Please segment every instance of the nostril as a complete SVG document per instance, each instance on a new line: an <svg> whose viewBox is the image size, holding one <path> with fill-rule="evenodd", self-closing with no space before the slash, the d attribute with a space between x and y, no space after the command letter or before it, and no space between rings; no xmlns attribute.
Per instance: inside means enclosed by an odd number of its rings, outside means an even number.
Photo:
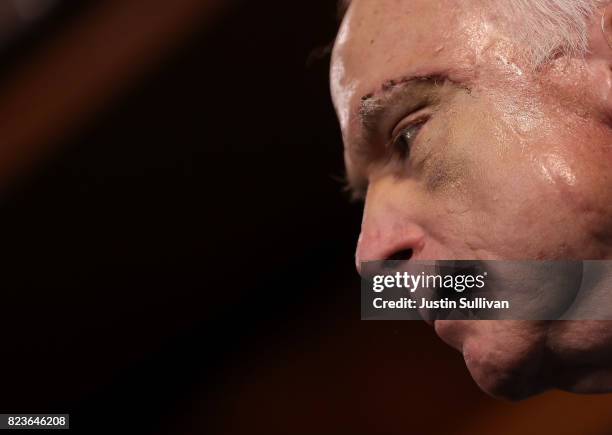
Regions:
<svg viewBox="0 0 612 435"><path fill-rule="evenodd" d="M413 250L411 249L407 249L399 251L398 251L393 254L386 259L386 261L407 261L411 259L413 255Z"/></svg>

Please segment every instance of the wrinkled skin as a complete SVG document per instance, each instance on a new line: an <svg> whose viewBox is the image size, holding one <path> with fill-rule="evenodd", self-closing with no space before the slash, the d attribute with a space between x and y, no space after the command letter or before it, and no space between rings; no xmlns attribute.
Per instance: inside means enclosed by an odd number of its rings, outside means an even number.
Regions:
<svg viewBox="0 0 612 435"><path fill-rule="evenodd" d="M397 258L398 253L416 260L471 259L606 259L612 256L612 152L610 66L612 55L595 17L591 26L591 53L585 58L558 57L537 70L527 63L519 46L503 30L502 23L476 0L353 0L340 30L332 58L331 88L344 139L348 178L357 190L365 187L364 217L355 262ZM463 353L468 369L481 388L492 395L518 399L553 387L579 392L612 391L612 322L436 321L435 330L443 340ZM420 127L408 154L390 151L398 130L418 121ZM393 99L393 110L373 117L389 94L406 86L414 88Z"/></svg>

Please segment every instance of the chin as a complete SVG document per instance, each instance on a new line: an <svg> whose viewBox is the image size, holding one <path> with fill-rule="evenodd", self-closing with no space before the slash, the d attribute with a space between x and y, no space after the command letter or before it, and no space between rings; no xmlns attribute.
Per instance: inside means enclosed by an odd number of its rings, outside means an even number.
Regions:
<svg viewBox="0 0 612 435"><path fill-rule="evenodd" d="M521 400L546 391L550 386L546 368L548 364L545 343L545 327L542 322L510 321L474 321L436 320L434 327L441 339L462 353L467 367L476 384L486 393L494 397L515 401Z"/></svg>

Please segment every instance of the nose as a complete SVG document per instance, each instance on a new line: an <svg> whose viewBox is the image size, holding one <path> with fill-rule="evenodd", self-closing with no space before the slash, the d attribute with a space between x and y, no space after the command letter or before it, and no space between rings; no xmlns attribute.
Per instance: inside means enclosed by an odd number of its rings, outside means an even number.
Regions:
<svg viewBox="0 0 612 435"><path fill-rule="evenodd" d="M374 261L409 261L424 248L425 232L420 226L407 217L395 214L369 215L367 209L364 213L364 218L355 256L357 270L361 274L362 263Z"/></svg>

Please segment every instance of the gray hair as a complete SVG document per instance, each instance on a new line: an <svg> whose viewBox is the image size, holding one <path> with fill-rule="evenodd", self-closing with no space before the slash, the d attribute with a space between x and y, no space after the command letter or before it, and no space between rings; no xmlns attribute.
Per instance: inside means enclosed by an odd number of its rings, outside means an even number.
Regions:
<svg viewBox="0 0 612 435"><path fill-rule="evenodd" d="M552 59L558 55L564 55L572 57L583 56L588 52L589 36L589 23L597 9L605 1L597 0L492 0L495 7L506 23L511 36L522 46L527 47L526 57L534 66L538 66Z"/></svg>

